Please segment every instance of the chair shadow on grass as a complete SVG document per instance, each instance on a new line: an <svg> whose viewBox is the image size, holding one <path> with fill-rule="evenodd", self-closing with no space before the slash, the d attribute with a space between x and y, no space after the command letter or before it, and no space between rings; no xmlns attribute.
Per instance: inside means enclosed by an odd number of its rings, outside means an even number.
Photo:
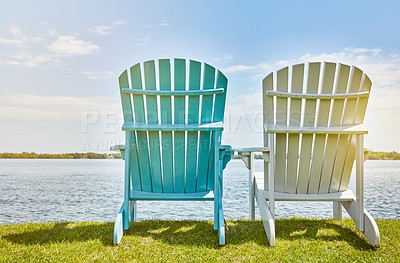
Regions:
<svg viewBox="0 0 400 263"><path fill-rule="evenodd" d="M136 242L135 239L141 242L153 239L167 244L189 246L199 246L219 249L217 231L213 231L213 223L205 221L179 221L147 220L132 223L129 229L125 231L124 236L121 243L128 242ZM62 243L85 242L93 240L98 240L107 246L113 246L113 229L114 223L78 223L60 222L45 226L39 224L32 228L33 230L5 235L1 237L9 242L30 245L39 244ZM290 241L303 239L307 241L314 240L323 242L336 241L343 241L358 250L373 250L366 240L361 237L355 230L337 224L332 220L294 219L278 219L276 222L276 230L277 246L281 240L286 240ZM251 222L247 220L228 221L228 229L226 233L226 245L238 245L248 243L254 243L260 246L266 247L268 245L263 226L261 221Z"/></svg>
<svg viewBox="0 0 400 263"><path fill-rule="evenodd" d="M362 233L355 229L355 224L353 221L354 227L350 228L347 224L344 226L340 225L340 222L332 219L315 219L293 218L281 219L276 220L276 233L277 243L279 239L291 241L303 239L307 241L312 241L312 240L324 242L344 242L355 249L364 251L369 250L377 250L373 247L372 247Z"/></svg>

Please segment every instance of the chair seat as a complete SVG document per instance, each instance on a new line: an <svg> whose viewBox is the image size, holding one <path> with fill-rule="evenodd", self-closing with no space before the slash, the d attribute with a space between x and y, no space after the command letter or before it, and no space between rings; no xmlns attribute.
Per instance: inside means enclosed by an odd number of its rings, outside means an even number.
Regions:
<svg viewBox="0 0 400 263"><path fill-rule="evenodd" d="M347 191L331 193L323 194L295 194L287 193L275 192L275 200L278 201L354 201L357 199L351 190L345 190ZM259 190L263 192L266 197L267 201L269 196L269 192L265 190Z"/></svg>
<svg viewBox="0 0 400 263"><path fill-rule="evenodd" d="M346 191L330 193L320 194L321 193L315 194L303 194L293 193L275 192L275 200L278 201L355 201L356 197L351 190L346 190ZM264 172L255 172L255 178L258 189L263 192L268 201L269 193L267 190L261 190L264 189Z"/></svg>
<svg viewBox="0 0 400 263"><path fill-rule="evenodd" d="M209 191L190 193L160 193L148 192L133 190L131 190L130 195L130 199L133 200L162 200L166 201L170 200L181 201L194 201L198 200L205 201L212 201L214 200L214 196L213 191Z"/></svg>

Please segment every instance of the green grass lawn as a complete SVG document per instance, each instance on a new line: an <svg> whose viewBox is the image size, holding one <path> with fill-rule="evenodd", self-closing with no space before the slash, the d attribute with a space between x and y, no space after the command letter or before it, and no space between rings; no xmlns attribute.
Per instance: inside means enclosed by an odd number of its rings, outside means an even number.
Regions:
<svg viewBox="0 0 400 263"><path fill-rule="evenodd" d="M206 261L213 262L315 262L319 261L326 262L400 262L400 220L377 220L381 236L381 248L373 249L361 233L356 230L354 222L349 219L338 221L330 219L313 219L291 218L290 219L276 219L276 247L272 248L267 246L267 241L261 221L251 222L247 220L228 220L228 229L226 233L226 246L219 246L217 234L213 229L212 222L196 221L145 221L132 223L130 229L126 231L121 243L117 246L112 244L113 228L113 223L75 223L63 222L18 224L0 225L0 262L21 262L25 261L34 262L64 261L72 262L91 261L140 262L202 262Z"/></svg>

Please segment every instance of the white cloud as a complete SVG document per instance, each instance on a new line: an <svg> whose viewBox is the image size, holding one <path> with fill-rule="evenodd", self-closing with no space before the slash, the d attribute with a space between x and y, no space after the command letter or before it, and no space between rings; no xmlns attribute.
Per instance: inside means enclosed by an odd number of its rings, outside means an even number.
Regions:
<svg viewBox="0 0 400 263"><path fill-rule="evenodd" d="M399 101L400 95L400 55L396 52L386 56L381 48L346 48L337 52L330 53L314 54L309 53L302 56L300 58L287 61L278 61L270 64L264 63L256 65L235 65L222 70L224 72L235 74L239 74L248 73L253 74L247 78L250 81L256 78L260 81L269 73L284 66L302 62L325 61L338 62L357 66L362 70L371 78L373 85L366 116L365 123L369 130L369 134L366 137L365 147L371 147L375 150L391 151L393 150L400 151L400 138L399 134L400 126L400 105ZM260 92L247 94L244 92L229 101L226 113L230 118L225 124L231 123L227 128L224 137L231 143L241 146L242 144L257 145L257 140L262 144L262 137L256 129L259 125L258 117L262 111Z"/></svg>
<svg viewBox="0 0 400 263"><path fill-rule="evenodd" d="M13 54L9 54L10 60L6 61L5 64L12 65L16 65L28 67L38 67L50 62L55 63L59 62L59 58L55 57L50 54L43 53L35 54L30 53L32 52L26 51L20 51L18 52Z"/></svg>
<svg viewBox="0 0 400 263"><path fill-rule="evenodd" d="M18 26L14 25L10 25L9 28L9 32L12 36L8 38L4 37L0 37L0 44L9 45L14 45L18 47L21 47L26 46L31 43L35 43L43 41L43 37L36 37L30 38L23 35L22 31Z"/></svg>
<svg viewBox="0 0 400 263"><path fill-rule="evenodd" d="M45 122L60 121L81 121L82 114L86 112L108 112L106 111L114 112L120 109L120 103L118 99L107 97L83 97L61 96L44 96L29 94L13 94L0 98L0 110L3 114L0 115L0 121L10 123L27 123L41 121Z"/></svg>
<svg viewBox="0 0 400 263"><path fill-rule="evenodd" d="M4 38L0 38L0 44L10 45L10 44L18 46L22 46L24 43L24 41L20 39L13 38L13 39Z"/></svg>
<svg viewBox="0 0 400 263"><path fill-rule="evenodd" d="M74 35L62 35L47 47L49 51L66 57L76 55L83 55L96 53L100 51L100 47L94 44L90 41L86 41L79 39Z"/></svg>
<svg viewBox="0 0 400 263"><path fill-rule="evenodd" d="M147 46L151 38L151 35L149 34L147 35L141 39L136 42L135 45L138 46Z"/></svg>
<svg viewBox="0 0 400 263"><path fill-rule="evenodd" d="M119 25L124 24L128 23L127 22L123 20L119 21L116 21L111 24L112 25L102 26L95 26L88 29L90 32L95 33L101 35L107 35L111 33L111 30Z"/></svg>
<svg viewBox="0 0 400 263"><path fill-rule="evenodd" d="M170 23L166 20L161 20L158 24L154 25L155 24L149 24L144 27L148 28L161 27L167 26L170 26Z"/></svg>
<svg viewBox="0 0 400 263"><path fill-rule="evenodd" d="M92 72L86 71L81 73L87 78L93 80L105 79L109 79L115 76L116 75L112 72L108 71L104 71Z"/></svg>
<svg viewBox="0 0 400 263"><path fill-rule="evenodd" d="M164 20L160 21L161 22L157 25L160 26L169 26L170 25L167 20Z"/></svg>
<svg viewBox="0 0 400 263"><path fill-rule="evenodd" d="M13 25L9 25L9 35L6 37L0 37L0 44L9 45L14 45L15 47L14 51L10 51L7 53L0 54L3 65L9 65L29 67L40 67L53 66L59 64L62 58L67 57L92 54L100 52L100 47L90 41L80 39L77 35L63 35L52 29L47 29L44 34L37 36L28 36L24 35L20 27ZM39 43L45 41L50 43L46 45ZM124 21L118 21L114 24L120 24Z"/></svg>
<svg viewBox="0 0 400 263"><path fill-rule="evenodd" d="M302 62L324 61L337 62L357 66L370 76L376 86L383 87L390 87L395 85L400 86L400 57L398 53L393 53L388 56L384 56L381 48L346 48L340 51L331 53L314 54L308 53L296 59L279 61L272 63L261 63L257 65L234 65L221 70L224 72L229 73L235 73L239 74L244 73L249 73L253 74L253 78L263 78L270 72L285 66Z"/></svg>
<svg viewBox="0 0 400 263"><path fill-rule="evenodd" d="M223 72L230 73L234 73L248 71L253 71L258 69L259 68L258 66L244 65L235 65L227 68L222 69Z"/></svg>
<svg viewBox="0 0 400 263"><path fill-rule="evenodd" d="M272 65L265 63L261 63L257 65L237 65L231 66L227 68L222 69L223 72L230 73L252 72L255 72L268 70L272 70L274 69L272 66Z"/></svg>
<svg viewBox="0 0 400 263"><path fill-rule="evenodd" d="M375 48L371 49L365 48L346 48L341 51L328 54L323 53L318 55L307 54L301 57L298 61L326 61L339 62L356 66L363 70L371 79L376 87L400 87L400 57L396 54L392 54L388 56L384 56L381 48Z"/></svg>
<svg viewBox="0 0 400 263"><path fill-rule="evenodd" d="M221 69L221 71L225 73L240 74L245 74L243 73L251 74L250 80L254 81L255 80L261 79L266 76L267 73L271 71L275 68L273 64L263 63L259 63L261 64L253 65L235 65L225 68Z"/></svg>
<svg viewBox="0 0 400 263"><path fill-rule="evenodd" d="M47 50L37 52L33 52L28 49L19 50L14 53L5 54L8 56L8 59L2 59L5 61L3 63L7 65L12 65L28 67L36 67L51 66L56 65L60 62L63 57L70 57L76 55L86 55L96 53L100 51L100 47L96 45L89 41L85 41L77 38L76 36L70 35L61 35L53 42L47 46Z"/></svg>

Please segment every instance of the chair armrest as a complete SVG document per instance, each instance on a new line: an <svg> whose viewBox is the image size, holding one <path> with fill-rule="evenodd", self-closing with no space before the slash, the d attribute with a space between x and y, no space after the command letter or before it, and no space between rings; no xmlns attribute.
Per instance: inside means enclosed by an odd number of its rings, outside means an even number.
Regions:
<svg viewBox="0 0 400 263"><path fill-rule="evenodd" d="M367 159L368 154L372 152L372 148L364 148L364 163Z"/></svg>
<svg viewBox="0 0 400 263"><path fill-rule="evenodd" d="M238 153L243 155L244 154L250 154L251 152L255 152L266 153L270 152L270 147L248 147L244 148L239 148L237 151Z"/></svg>
<svg viewBox="0 0 400 263"><path fill-rule="evenodd" d="M270 152L270 148L268 147L245 147L245 148L233 146L227 145L220 145L220 151L223 150L227 151L227 150L231 151L236 152L239 154L243 153L258 152Z"/></svg>
<svg viewBox="0 0 400 263"><path fill-rule="evenodd" d="M119 150L121 154L121 157L124 161L125 159L125 145L113 145L115 146L111 146L110 149L112 151L117 151Z"/></svg>
<svg viewBox="0 0 400 263"><path fill-rule="evenodd" d="M251 153L255 152L259 152L263 154L264 158L264 160L269 161L269 156L270 148L268 147L248 147L244 148L227 145L221 145L220 148L220 159L224 159L224 168L231 158L231 156L235 154L236 153L240 156L242 161L245 163L247 168L249 168L250 160Z"/></svg>
<svg viewBox="0 0 400 263"><path fill-rule="evenodd" d="M114 145L110 147L111 152L112 151L125 150L125 145Z"/></svg>
<svg viewBox="0 0 400 263"><path fill-rule="evenodd" d="M250 165L252 156L254 159L254 155L250 154L253 153L258 152L263 154L263 157L265 161L269 161L270 157L269 153L270 153L271 150L270 147L247 147L245 148L241 148L237 149L237 151L240 156L240 158L245 164L248 169L251 169Z"/></svg>
<svg viewBox="0 0 400 263"><path fill-rule="evenodd" d="M219 159L222 160L223 166L223 168L224 170L227 164L231 159L235 152L234 151L230 145L220 145L219 148Z"/></svg>
<svg viewBox="0 0 400 263"><path fill-rule="evenodd" d="M223 122L221 121L219 122L208 123L196 124L156 124L142 123L124 122L122 129L124 131L223 131Z"/></svg>
<svg viewBox="0 0 400 263"><path fill-rule="evenodd" d="M339 127L304 127L292 126L280 125L270 124L266 123L264 127L264 131L268 133L293 133L297 134L301 133L306 134L366 134L369 132L363 124L343 126Z"/></svg>

